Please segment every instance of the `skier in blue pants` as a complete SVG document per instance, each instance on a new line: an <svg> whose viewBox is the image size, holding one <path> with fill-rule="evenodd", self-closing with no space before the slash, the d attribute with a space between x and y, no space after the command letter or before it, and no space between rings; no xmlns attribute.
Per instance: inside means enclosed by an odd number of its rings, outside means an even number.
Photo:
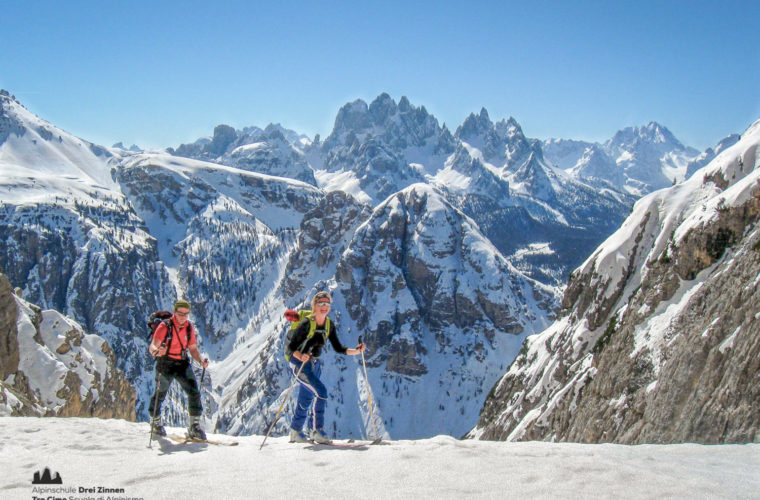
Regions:
<svg viewBox="0 0 760 500"><path fill-rule="evenodd" d="M291 423L290 442L306 442L310 439L318 443L331 443L330 438L324 430L324 416L328 393L326 388L319 378L321 373L321 363L319 356L328 339L334 350L340 354L356 355L360 354L366 349L362 343L354 349L349 349L343 346L338 338L334 323L327 316L331 306L331 295L325 291L316 293L312 300L312 315L303 319L292 336L289 347L292 354L289 362L294 375L301 371L298 380L300 387L295 411ZM307 413L310 419L307 428L312 429L309 436L301 430L307 418Z"/></svg>

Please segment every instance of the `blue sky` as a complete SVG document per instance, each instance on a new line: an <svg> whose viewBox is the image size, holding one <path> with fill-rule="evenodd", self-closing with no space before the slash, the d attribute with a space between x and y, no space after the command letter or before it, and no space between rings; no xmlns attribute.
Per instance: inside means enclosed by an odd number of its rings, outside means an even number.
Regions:
<svg viewBox="0 0 760 500"><path fill-rule="evenodd" d="M27 108L65 130L98 144L110 145L118 141L148 147L176 146L209 134L220 122L239 127L275 122L311 136L328 135L341 105L359 98L369 102L384 91L398 101L404 94L416 106L423 105L453 131L470 113L485 107L493 120L514 116L530 138L556 137L604 141L620 128L656 121L668 127L683 143L703 149L734 131L740 133L760 116L760 1L567 1L435 2L415 1L229 2L153 2L11 1L0 3L0 86L15 95Z"/></svg>

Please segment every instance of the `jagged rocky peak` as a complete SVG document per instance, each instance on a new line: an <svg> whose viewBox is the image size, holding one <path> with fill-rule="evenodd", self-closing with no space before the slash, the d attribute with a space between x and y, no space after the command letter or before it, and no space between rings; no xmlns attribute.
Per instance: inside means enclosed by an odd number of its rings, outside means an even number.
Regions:
<svg viewBox="0 0 760 500"><path fill-rule="evenodd" d="M214 128L212 139L210 144L206 146L206 150L211 154L216 156L220 156L227 150L228 146L234 142L237 138L237 131L232 127L221 123Z"/></svg>
<svg viewBox="0 0 760 500"><path fill-rule="evenodd" d="M510 141L526 139L521 127L514 117L510 117L506 120L501 120L494 124L494 128L497 133Z"/></svg>
<svg viewBox="0 0 760 500"><path fill-rule="evenodd" d="M460 326L471 326L490 317L500 330L515 333L523 330L522 319L508 312L511 302L502 295L497 302L469 287L465 274L484 272L485 262L498 267L502 275L488 273L486 280L503 280L503 294L514 293L514 279L523 279L515 269L509 270L505 260L480 232L476 224L464 214L449 204L440 192L425 184L415 184L396 194L377 207L368 221L360 229L338 267L337 275L340 281L360 288L351 296L358 298L365 292L364 287L369 286L369 293L379 294L386 286L372 286L384 282L391 286L391 297L411 293L414 297L414 308L428 321L441 325L454 323ZM363 320L371 311L356 304L348 310L361 327L367 325ZM461 254L465 262L459 263L448 259ZM381 262L389 263L393 266L385 269L374 267ZM376 278L368 277L367 272L377 272ZM378 254L383 254L385 258L376 260ZM359 275L353 272L361 268Z"/></svg>
<svg viewBox="0 0 760 500"><path fill-rule="evenodd" d="M316 181L303 151L310 143L307 137L285 128L278 124L270 124L263 130L257 127L247 127L239 131L228 125L222 124L215 127L213 137L200 139L191 144L182 144L176 151L169 148L168 152L172 155L212 162L245 170L274 176L291 178L315 185Z"/></svg>
<svg viewBox="0 0 760 500"><path fill-rule="evenodd" d="M525 182L539 180L549 180L544 162L540 151L532 150L527 160L515 173L513 179L520 182Z"/></svg>
<svg viewBox="0 0 760 500"><path fill-rule="evenodd" d="M263 133L264 137L265 137L269 140L279 142L288 142L283 132L281 127L271 124L266 127Z"/></svg>
<svg viewBox="0 0 760 500"><path fill-rule="evenodd" d="M493 123L490 118L486 109L482 108L479 114L470 114L456 132L454 137L477 149L482 153L484 160L506 171L514 169L526 161L531 153L542 155L540 143L526 138L520 126L513 117Z"/></svg>
<svg viewBox="0 0 760 500"><path fill-rule="evenodd" d="M455 133L455 137L466 142L483 137L493 130L494 126L485 107L483 107L479 114L471 113L457 129Z"/></svg>
<svg viewBox="0 0 760 500"><path fill-rule="evenodd" d="M333 130L323 145L323 150L328 151L337 147L345 146L350 147L354 142L366 140L370 136L380 136L385 143L400 151L410 146L424 146L431 138L437 141L437 148L448 147L445 140L437 138L442 132L436 119L423 107L414 107L404 95L397 104L387 93L383 93L368 105L360 99L343 106L338 113Z"/></svg>
<svg viewBox="0 0 760 500"><path fill-rule="evenodd" d="M375 99L369 106L369 113L374 124L384 124L399 111L399 107L393 99L387 93L383 93ZM408 111L409 104L407 99L406 103L405 110Z"/></svg>
<svg viewBox="0 0 760 500"><path fill-rule="evenodd" d="M367 103L361 99L358 99L341 107L337 114L331 136L352 131L355 133L364 131L368 129L372 126L372 122Z"/></svg>
<svg viewBox="0 0 760 500"><path fill-rule="evenodd" d="M525 141L526 139L521 127L513 116L505 120L503 119L495 123L491 121L487 110L483 107L479 114L471 113L456 131L456 137L466 142L487 136L489 134L494 134L504 141L509 142Z"/></svg>
<svg viewBox="0 0 760 500"><path fill-rule="evenodd" d="M136 144L132 144L132 145L128 147L123 144L123 142L114 143L111 147L115 149L119 149L132 152L139 152L143 150L138 146Z"/></svg>
<svg viewBox="0 0 760 500"><path fill-rule="evenodd" d="M481 161L478 159L473 157L463 145L459 144L456 148L453 155L447 159L447 166L469 177L479 175L485 168Z"/></svg>

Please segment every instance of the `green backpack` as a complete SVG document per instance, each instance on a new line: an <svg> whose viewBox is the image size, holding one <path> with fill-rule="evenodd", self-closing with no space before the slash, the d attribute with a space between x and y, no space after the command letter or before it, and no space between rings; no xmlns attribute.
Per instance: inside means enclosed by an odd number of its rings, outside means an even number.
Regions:
<svg viewBox="0 0 760 500"><path fill-rule="evenodd" d="M285 313L285 317L292 322L286 333L283 344L284 355L287 361L289 361L293 352L289 347L290 343L295 332L304 318L308 318L310 322L310 328L306 339L300 348L304 346L307 340L314 336L317 327L315 319L311 310L302 310L296 311L288 308ZM325 340L329 335L330 331L331 321L329 317L327 317L325 323Z"/></svg>

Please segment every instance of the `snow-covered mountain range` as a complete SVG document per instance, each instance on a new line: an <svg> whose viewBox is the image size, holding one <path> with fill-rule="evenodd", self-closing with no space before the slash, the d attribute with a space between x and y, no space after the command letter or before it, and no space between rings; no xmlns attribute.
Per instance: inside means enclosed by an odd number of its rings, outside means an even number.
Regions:
<svg viewBox="0 0 760 500"><path fill-rule="evenodd" d="M572 274L563 301L564 313L550 328L526 341L523 352L492 390L471 437L490 439L638 443L663 442L757 442L759 425L760 367L758 360L760 318L760 120L729 145L725 144L711 162L682 183L639 199L627 220Z"/></svg>
<svg viewBox="0 0 760 500"><path fill-rule="evenodd" d="M385 93L369 104L356 100L340 109L332 133L324 140L312 140L278 126L238 130L219 125L212 137L160 153L100 147L78 139L31 114L7 92L0 93L0 227L7 238L0 242L0 267L27 300L61 311L110 342L119 366L137 390L137 418L144 418L153 378L152 361L147 354L144 321L151 311L169 306L178 295L190 299L203 350L213 359L204 384L206 426L232 434L262 432L290 382L281 353L285 308L304 306L316 290L327 289L335 295L333 311L342 343L352 346L361 334L368 344L367 366L376 404L376 427L394 437L418 437L444 433L460 436L474 425L487 391L516 357L524 338L548 327L556 315L565 278L625 219L637 195L630 173L643 171L632 152L618 184L600 177L600 166L590 176L547 159L543 142L526 137L514 118L493 123L485 110L470 116L453 134L424 109L403 98L397 103ZM332 432L347 436L363 435L367 417L367 387L357 360L328 352L324 377L332 395L327 413ZM166 408L168 421L183 422L181 394L173 393ZM661 130L652 134L632 134L631 139L641 151L648 150L647 137L672 139ZM609 143L623 151L628 134ZM699 156L683 149L678 160ZM651 144L651 148L667 156L668 148Z"/></svg>

